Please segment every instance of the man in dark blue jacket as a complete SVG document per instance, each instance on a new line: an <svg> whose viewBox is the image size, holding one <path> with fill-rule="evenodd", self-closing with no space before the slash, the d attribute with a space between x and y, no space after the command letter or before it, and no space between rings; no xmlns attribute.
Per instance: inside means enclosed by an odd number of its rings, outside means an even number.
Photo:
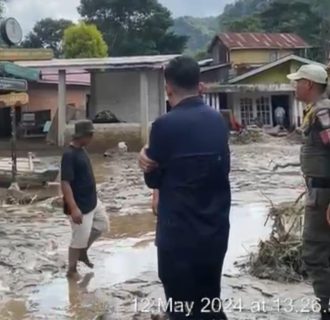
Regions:
<svg viewBox="0 0 330 320"><path fill-rule="evenodd" d="M228 129L224 119L219 113L205 104L199 95L200 85L200 72L198 64L193 59L186 57L178 57L171 61L165 70L166 88L168 98L172 108L170 112L157 119L152 126L149 146L142 149L139 158L140 167L144 171L146 184L153 189L159 189L158 217L156 235L156 243L158 250L158 271L165 290L167 309L170 319L193 319L197 320L212 319L227 319L221 307L220 296L220 282L223 263L227 249L229 233L229 218L231 195L229 178L230 166L230 154L228 142ZM179 309L182 303L184 310Z"/></svg>

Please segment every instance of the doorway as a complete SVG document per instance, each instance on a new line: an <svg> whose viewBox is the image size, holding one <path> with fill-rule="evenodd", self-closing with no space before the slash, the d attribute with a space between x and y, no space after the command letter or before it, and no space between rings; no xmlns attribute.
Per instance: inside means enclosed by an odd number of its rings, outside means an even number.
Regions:
<svg viewBox="0 0 330 320"><path fill-rule="evenodd" d="M11 121L11 117L10 113L11 109L10 107L6 107L4 108L0 108L0 138L10 138L11 136L11 128L12 130ZM21 107L16 107L16 126L17 124L17 127L21 120Z"/></svg>
<svg viewBox="0 0 330 320"><path fill-rule="evenodd" d="M281 107L283 107L285 111L285 115L284 124L285 128L289 128L291 126L290 117L290 96L288 95L274 95L271 97L272 107L272 113L274 121L274 125L277 126L275 114L275 109L280 106Z"/></svg>

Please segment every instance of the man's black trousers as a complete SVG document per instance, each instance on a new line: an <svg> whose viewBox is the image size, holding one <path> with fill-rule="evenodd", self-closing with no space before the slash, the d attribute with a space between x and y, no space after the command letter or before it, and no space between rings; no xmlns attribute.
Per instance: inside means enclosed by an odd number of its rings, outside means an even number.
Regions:
<svg viewBox="0 0 330 320"><path fill-rule="evenodd" d="M222 312L220 298L220 286L223 263L227 249L227 242L225 242L215 249L206 246L204 249L166 249L158 248L158 269L159 277L162 282L165 291L166 301L168 308L167 312L172 320L190 319L197 320L214 320L223 319L221 316ZM193 302L193 314L187 316L188 312L180 312L180 305L187 302L191 305Z"/></svg>

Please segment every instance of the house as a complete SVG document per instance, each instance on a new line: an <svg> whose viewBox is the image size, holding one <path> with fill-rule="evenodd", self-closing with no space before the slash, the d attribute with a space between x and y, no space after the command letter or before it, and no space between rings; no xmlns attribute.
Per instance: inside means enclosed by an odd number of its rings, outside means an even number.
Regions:
<svg viewBox="0 0 330 320"><path fill-rule="evenodd" d="M57 73L47 68L40 68L41 74L41 79L37 82L29 82L28 91L30 99L29 105L26 107L26 111L31 112L39 112L44 111L48 113L50 118L54 118L58 105L58 94L57 96L58 88L59 78ZM90 74L85 72L84 70L75 69L67 73L66 78L67 89L66 98L67 105L73 106L86 113L86 107L88 95L90 94Z"/></svg>
<svg viewBox="0 0 330 320"><path fill-rule="evenodd" d="M210 105L219 110L232 110L237 121L244 125L252 125L257 118L264 126L273 126L277 124L274 121L274 111L276 107L281 106L286 110L286 127L297 126L301 124L303 114L303 105L295 99L294 94L295 89L287 78L287 74L297 71L301 65L315 63L326 67L326 66L311 60L295 55L289 55L281 58L273 62L268 63L243 74L230 79L227 83L207 84L207 92L204 96L205 101Z"/></svg>
<svg viewBox="0 0 330 320"><path fill-rule="evenodd" d="M213 40L209 47L208 51L212 56L214 65L223 65L228 63L232 65L231 75L239 75L248 71L254 68L258 68L262 65L276 61L286 56L295 55L305 57L307 56L307 52L310 47L305 41L296 34L288 33L219 33Z"/></svg>
<svg viewBox="0 0 330 320"><path fill-rule="evenodd" d="M59 84L58 74L47 68L40 68L39 70L41 74L39 81L28 81L28 89L27 91L29 98L28 104L16 108L16 116L19 122L23 119L25 113L33 113L34 121L31 121L34 123L32 132L35 134L42 134L43 130L44 124L55 116L58 105L58 82ZM66 77L67 84L66 101L67 105L77 108L77 113L82 117L86 116L86 108L88 96L90 93L90 74L83 70L76 69L69 72ZM0 109L0 116L2 120L0 131L0 138L7 138L11 136L10 107Z"/></svg>
<svg viewBox="0 0 330 320"><path fill-rule="evenodd" d="M78 69L90 75L90 96L88 106L88 118L94 119L97 114L103 111L112 111L122 123L95 123L96 130L92 148L96 150L104 150L118 145L119 141L125 141L131 150L137 150L148 141L150 124L160 115L166 112L164 68L167 63L178 55L158 55L153 56L110 57L106 58L74 59L56 59L45 61L21 61L17 62L20 66L35 68L41 70L46 68L52 71L58 81L58 101L57 116L53 119L48 136L48 141L63 146L73 129L72 123L67 123L66 114L66 107L68 103L67 81L69 76L73 71Z"/></svg>

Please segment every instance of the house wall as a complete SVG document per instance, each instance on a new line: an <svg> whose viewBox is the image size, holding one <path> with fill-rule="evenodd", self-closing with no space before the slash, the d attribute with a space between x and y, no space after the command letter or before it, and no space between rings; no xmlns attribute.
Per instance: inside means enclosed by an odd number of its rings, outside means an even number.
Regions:
<svg viewBox="0 0 330 320"><path fill-rule="evenodd" d="M112 72L98 73L93 73L91 79L92 83L91 98L91 117L94 117L97 113L105 110L109 110L114 113L119 120L132 123L140 123L141 119L141 105L140 81L141 71L110 71ZM165 111L164 82L161 71L146 71L148 80L149 90L149 120L152 121L159 115Z"/></svg>
<svg viewBox="0 0 330 320"><path fill-rule="evenodd" d="M230 62L234 64L265 64L276 60L282 57L290 55L294 53L294 50L282 50L260 49L240 49L238 50L231 50L230 55Z"/></svg>
<svg viewBox="0 0 330 320"><path fill-rule="evenodd" d="M288 75L291 71L291 64L292 63L288 62L273 68L265 71L240 81L240 84L275 84L290 83L290 82L287 78L287 73Z"/></svg>
<svg viewBox="0 0 330 320"><path fill-rule="evenodd" d="M232 94L232 98L233 112L238 122L242 124L241 109L241 99L251 99L252 101L253 114L253 118L257 118L257 113L256 100L262 97L268 99L269 103L270 110L272 110L272 96L281 95L289 95L289 114L290 124L294 126L298 126L298 117L302 115L302 107L301 103L298 103L294 97L293 92L265 92L263 93L259 92L241 93L237 92ZM272 111L270 113L271 126L275 125L275 121Z"/></svg>
<svg viewBox="0 0 330 320"><path fill-rule="evenodd" d="M295 72L300 68L302 64L296 61L289 61L287 62L282 64L278 66L259 73L255 75L245 79L239 82L241 84L288 84L291 82L290 81L287 77L287 75L293 72Z"/></svg>
<svg viewBox="0 0 330 320"><path fill-rule="evenodd" d="M229 67L224 67L222 68L221 68L213 70L205 71L201 73L201 81L205 83L224 83L228 81L229 75Z"/></svg>
<svg viewBox="0 0 330 320"><path fill-rule="evenodd" d="M226 46L224 46L222 42L218 39L214 44L211 51L214 65L215 64L219 64L228 63L229 61L229 52Z"/></svg>
<svg viewBox="0 0 330 320"><path fill-rule="evenodd" d="M57 84L49 84L33 83L29 83L29 87L28 91L29 97L29 104L23 109L26 111L32 111L51 110L51 114L52 118L55 114L58 106L58 88ZM67 104L72 104L79 108L85 109L86 103L86 97L89 92L89 87L83 86L67 86Z"/></svg>

